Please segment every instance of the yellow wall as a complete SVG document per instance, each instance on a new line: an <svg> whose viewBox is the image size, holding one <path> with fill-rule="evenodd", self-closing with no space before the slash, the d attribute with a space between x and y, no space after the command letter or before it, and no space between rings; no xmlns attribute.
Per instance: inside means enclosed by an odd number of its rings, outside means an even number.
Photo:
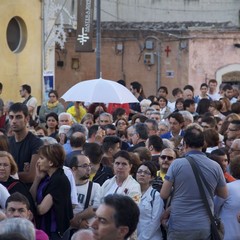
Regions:
<svg viewBox="0 0 240 240"><path fill-rule="evenodd" d="M42 25L41 20L41 1L37 0L1 0L0 7L0 14L1 18L0 23L0 73L0 80L3 84L3 92L1 96L4 101L10 100L17 101L23 101L19 94L19 89L22 84L29 84L32 88L32 93L38 100L38 104L40 104L42 94L41 67L41 29ZM6 38L6 32L9 21L17 16L23 19L27 28L27 41L24 49L19 53L14 53L9 49Z"/></svg>

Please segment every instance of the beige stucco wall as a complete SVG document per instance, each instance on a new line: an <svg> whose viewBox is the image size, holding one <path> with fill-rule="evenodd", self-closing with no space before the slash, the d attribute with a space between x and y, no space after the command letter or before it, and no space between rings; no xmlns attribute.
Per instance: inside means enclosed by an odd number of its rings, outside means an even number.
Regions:
<svg viewBox="0 0 240 240"><path fill-rule="evenodd" d="M32 89L32 95L36 96L40 104L42 94L41 85L41 1L37 0L1 0L0 17L1 15L0 33L1 31L0 40L1 51L0 58L0 80L3 84L3 90L2 97L4 101L10 100L17 101L22 101L19 94L20 86L25 83L31 85ZM27 41L24 49L19 53L14 53L9 49L6 38L6 32L9 21L17 16L23 19L27 28Z"/></svg>
<svg viewBox="0 0 240 240"><path fill-rule="evenodd" d="M214 32L210 34L198 33L192 33L192 37L189 41L189 83L195 87L197 94L201 83L212 78L217 78L217 72L221 69L226 66L238 64L240 63L240 48L234 47L234 43L240 43L240 32L230 33L214 33Z"/></svg>

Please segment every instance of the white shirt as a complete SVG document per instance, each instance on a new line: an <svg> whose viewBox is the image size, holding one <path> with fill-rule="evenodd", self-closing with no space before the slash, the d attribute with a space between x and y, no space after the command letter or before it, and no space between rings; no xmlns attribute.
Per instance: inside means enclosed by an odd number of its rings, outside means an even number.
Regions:
<svg viewBox="0 0 240 240"><path fill-rule="evenodd" d="M84 206L86 201L87 193L89 184L89 180L86 184L76 186L77 194L77 199L78 203L76 207L74 209L74 214L78 213L84 210ZM100 204L100 199L101 201L100 194L100 185L97 183L93 182L93 184L90 198L89 205L90 206L97 209Z"/></svg>
<svg viewBox="0 0 240 240"><path fill-rule="evenodd" d="M0 208L5 209L6 199L7 201L7 199L10 195L7 189L1 184L0 185Z"/></svg>

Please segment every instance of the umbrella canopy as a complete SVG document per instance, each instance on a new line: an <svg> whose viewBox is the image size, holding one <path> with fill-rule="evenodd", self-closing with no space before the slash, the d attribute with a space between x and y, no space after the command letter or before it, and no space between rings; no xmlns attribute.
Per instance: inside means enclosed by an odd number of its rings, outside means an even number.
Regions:
<svg viewBox="0 0 240 240"><path fill-rule="evenodd" d="M96 79L83 81L71 87L61 98L62 98L66 101L80 101L94 103L120 103L120 104L124 103L128 103L139 102L135 96L125 87L117 82L100 78L101 79Z"/></svg>

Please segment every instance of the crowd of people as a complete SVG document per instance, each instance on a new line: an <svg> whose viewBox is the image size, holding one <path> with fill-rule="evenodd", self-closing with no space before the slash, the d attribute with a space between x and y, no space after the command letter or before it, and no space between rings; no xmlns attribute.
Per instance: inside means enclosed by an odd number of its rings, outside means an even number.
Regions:
<svg viewBox="0 0 240 240"><path fill-rule="evenodd" d="M192 168L193 162L202 179L208 204L213 216L220 217L225 229L224 240L240 240L240 195L239 191L240 167L240 97L238 88L229 84L218 85L216 79L212 79L200 85L199 96L191 85L187 85L182 89L176 88L171 91L174 101L170 101L167 86L161 86L155 95L145 97L142 85L137 81L130 83L130 90L140 102L123 104L111 103L91 103L77 102L69 103L66 107L61 104L56 90L51 90L48 94L49 100L39 106L35 97L31 95L31 86L25 84L20 87L20 92L23 102L0 101L0 239L75 240L110 240L115 239L162 240L203 240L212 239L211 221L195 174ZM118 80L119 84L125 84L124 80Z"/></svg>

